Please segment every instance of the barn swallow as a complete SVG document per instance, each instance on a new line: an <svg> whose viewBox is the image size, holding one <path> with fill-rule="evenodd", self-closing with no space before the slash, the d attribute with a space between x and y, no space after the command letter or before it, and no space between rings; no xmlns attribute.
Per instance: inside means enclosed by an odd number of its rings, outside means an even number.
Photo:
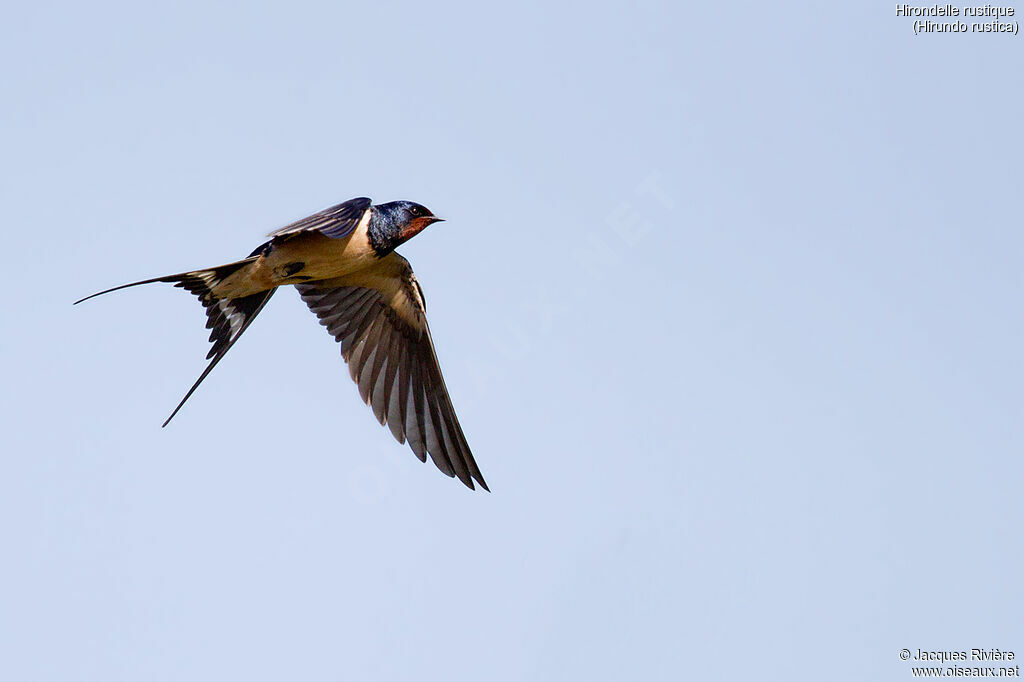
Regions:
<svg viewBox="0 0 1024 682"><path fill-rule="evenodd" d="M441 373L427 322L424 294L408 261L394 249L440 219L420 204L403 200L375 205L367 198L355 198L280 228L245 259L220 266L134 282L98 292L75 303L124 288L156 282L171 283L196 295L206 310L212 346L206 358L212 360L162 426L166 426L262 310L278 287L292 284L313 313L341 345L341 352L362 398L401 444L407 441L418 458L425 462L428 454L440 471L474 489L474 480L488 490L460 426Z"/></svg>

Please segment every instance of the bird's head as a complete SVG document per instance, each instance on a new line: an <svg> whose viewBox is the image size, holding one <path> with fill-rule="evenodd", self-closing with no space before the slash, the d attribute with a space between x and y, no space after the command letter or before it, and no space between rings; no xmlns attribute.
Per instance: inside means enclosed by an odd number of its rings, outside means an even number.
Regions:
<svg viewBox="0 0 1024 682"><path fill-rule="evenodd" d="M410 239L431 224L443 221L428 209L420 204L408 201L396 201L375 206L376 230L388 247L392 249Z"/></svg>

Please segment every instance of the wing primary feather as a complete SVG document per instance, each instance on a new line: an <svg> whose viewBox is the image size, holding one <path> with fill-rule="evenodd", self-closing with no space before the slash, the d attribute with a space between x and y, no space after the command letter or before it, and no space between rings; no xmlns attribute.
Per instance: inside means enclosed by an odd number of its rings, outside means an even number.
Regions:
<svg viewBox="0 0 1024 682"><path fill-rule="evenodd" d="M401 336L400 331L391 327L385 354L385 361L381 373L376 380L384 386L383 399L383 409L386 419L385 423L389 424L395 434L394 428L398 424L393 424L391 413L393 403L392 399L397 393L394 380L397 373L397 364L400 359L398 341Z"/></svg>
<svg viewBox="0 0 1024 682"><path fill-rule="evenodd" d="M460 425L452 402L443 378L429 331L423 340L425 351L431 360L429 365L433 370L436 397L441 411L444 416L452 438L455 449L453 456L461 459L468 469L469 475L477 481L484 490L490 491L475 461ZM473 488L472 484L468 483L469 488Z"/></svg>
<svg viewBox="0 0 1024 682"><path fill-rule="evenodd" d="M422 461L426 461L427 451L424 421L423 400L419 385L417 367L411 352L407 352L407 366L409 374L406 432L409 443L417 456Z"/></svg>
<svg viewBox="0 0 1024 682"><path fill-rule="evenodd" d="M438 386L438 373L431 367L427 365L426 372L428 383L425 387L428 397L438 437L439 444L442 452L452 467L459 480L472 489L473 484L464 463L460 450L456 445L450 430L448 417L445 410L443 389Z"/></svg>
<svg viewBox="0 0 1024 682"><path fill-rule="evenodd" d="M401 389L402 374L400 366L403 361L400 347L395 342L388 360L388 370L390 377L388 381L390 389L387 401L387 424L392 434L399 443L406 443L405 431L403 393Z"/></svg>
<svg viewBox="0 0 1024 682"><path fill-rule="evenodd" d="M387 418L387 386L382 377L374 382L371 378L370 404L375 415L378 421L382 426L386 424Z"/></svg>
<svg viewBox="0 0 1024 682"><path fill-rule="evenodd" d="M386 422L387 412L387 400L390 384L385 381L386 374L385 366L390 363L390 345L392 329L391 324L383 324L377 343L369 377L371 406L377 419L383 426Z"/></svg>
<svg viewBox="0 0 1024 682"><path fill-rule="evenodd" d="M366 382L362 380L364 367L371 359L375 351L374 340L379 334L380 320L378 316L372 316L364 331L355 338L352 355L349 359L349 368L352 379L357 383L361 397L366 403L368 392Z"/></svg>
<svg viewBox="0 0 1024 682"><path fill-rule="evenodd" d="M352 354L348 356L348 373L352 378L359 390L359 397L366 403L367 395L365 383L360 381L362 374L362 369L369 355L373 354L374 348L368 339L376 328L378 318L374 317L367 328L366 333L357 335L352 342Z"/></svg>
<svg viewBox="0 0 1024 682"><path fill-rule="evenodd" d="M356 378L360 393L364 403L370 404L370 395L372 388L371 376L376 355L379 351L378 343L384 327L379 316L369 326L366 333L359 342L361 351L358 365L354 362L349 366L356 368L357 374Z"/></svg>
<svg viewBox="0 0 1024 682"><path fill-rule="evenodd" d="M423 394L424 400L424 412L425 418L424 423L428 452L431 456L436 466L450 476L455 476L455 470L443 446L441 428L434 401L431 396L431 385L429 375L424 366L419 353L416 353L416 361L420 374L420 383L418 392Z"/></svg>
<svg viewBox="0 0 1024 682"><path fill-rule="evenodd" d="M382 384L381 372L390 353L390 343L393 328L389 321L385 320L380 325L381 329L375 343L375 353L372 362L371 372L369 378L371 384L376 385L379 380Z"/></svg>
<svg viewBox="0 0 1024 682"><path fill-rule="evenodd" d="M408 437L408 427L409 411L408 406L410 375L407 350L399 339L397 348L398 356L395 379L395 387L393 397L397 393L397 404L399 415L399 423L404 437Z"/></svg>

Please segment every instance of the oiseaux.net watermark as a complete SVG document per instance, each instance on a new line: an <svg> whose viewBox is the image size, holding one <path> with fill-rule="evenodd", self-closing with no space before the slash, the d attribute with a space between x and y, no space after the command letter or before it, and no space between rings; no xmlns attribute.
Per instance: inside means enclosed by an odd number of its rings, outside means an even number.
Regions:
<svg viewBox="0 0 1024 682"><path fill-rule="evenodd" d="M974 648L961 650L913 649L904 648L899 651L899 658L911 664L910 671L913 677L993 677L1020 678L1020 665L1014 663L1016 656L1015 651L996 648Z"/></svg>

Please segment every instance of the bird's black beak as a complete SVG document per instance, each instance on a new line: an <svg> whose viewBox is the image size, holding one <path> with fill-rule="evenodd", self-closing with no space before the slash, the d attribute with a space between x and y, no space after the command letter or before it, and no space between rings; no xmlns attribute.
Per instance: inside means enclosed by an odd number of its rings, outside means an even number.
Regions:
<svg viewBox="0 0 1024 682"><path fill-rule="evenodd" d="M430 216L430 224L436 223L439 222L443 222L446 221L442 218L441 218L434 216Z"/></svg>

